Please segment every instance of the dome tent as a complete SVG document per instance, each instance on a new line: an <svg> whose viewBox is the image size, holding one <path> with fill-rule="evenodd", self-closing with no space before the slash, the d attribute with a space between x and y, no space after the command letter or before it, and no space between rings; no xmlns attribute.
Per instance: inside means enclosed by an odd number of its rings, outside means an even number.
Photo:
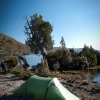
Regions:
<svg viewBox="0 0 100 100"><path fill-rule="evenodd" d="M34 100L80 100L80 99L70 92L59 82L57 78L47 78L41 77L34 75L32 76L24 83L20 86L16 88L12 91L13 93L20 96L24 96L31 99L32 98Z"/></svg>

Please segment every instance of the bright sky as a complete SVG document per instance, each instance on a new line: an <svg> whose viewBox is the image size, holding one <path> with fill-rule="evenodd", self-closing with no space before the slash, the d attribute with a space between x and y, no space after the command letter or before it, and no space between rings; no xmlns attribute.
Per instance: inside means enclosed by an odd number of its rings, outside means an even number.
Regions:
<svg viewBox="0 0 100 100"><path fill-rule="evenodd" d="M100 50L100 0L0 0L0 32L2 32L7 35L14 38L15 39L20 42L25 43L26 36L25 35L23 31L24 31L24 26L26 22L25 18L23 17L27 15L29 19L31 14L32 15L36 13L43 16L43 18L45 21L49 21L52 25L53 23L53 30L52 34L54 41L55 39L55 43L54 47L59 47L61 38L63 35L66 45L66 47L71 48L80 48L84 47L84 43L85 44L88 46L92 45L93 48L99 50Z"/></svg>

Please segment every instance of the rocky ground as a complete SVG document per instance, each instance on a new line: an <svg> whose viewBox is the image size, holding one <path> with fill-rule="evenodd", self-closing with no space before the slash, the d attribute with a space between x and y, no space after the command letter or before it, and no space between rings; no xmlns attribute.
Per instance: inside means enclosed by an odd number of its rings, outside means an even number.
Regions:
<svg viewBox="0 0 100 100"><path fill-rule="evenodd" d="M68 80L70 81L65 81L61 82L68 90L77 96L82 100L100 100L100 85L98 83L94 83L88 84L85 82L87 80L77 80L73 82L74 81Z"/></svg>
<svg viewBox="0 0 100 100"><path fill-rule="evenodd" d="M88 84L87 80L83 80L78 78L75 80L74 81L70 79L67 79L59 77L60 82L71 92L77 96L82 100L100 100L100 85L98 83L94 82L93 82L89 84ZM6 74L4 75L0 74L0 100L29 100L25 97L19 97L15 95L12 94L11 91L12 90L20 85L26 81L19 77L11 77L14 76L10 74Z"/></svg>

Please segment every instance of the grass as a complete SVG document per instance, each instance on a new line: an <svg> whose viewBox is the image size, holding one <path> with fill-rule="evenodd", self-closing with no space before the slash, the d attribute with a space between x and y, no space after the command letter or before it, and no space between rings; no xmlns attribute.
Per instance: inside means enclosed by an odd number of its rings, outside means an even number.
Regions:
<svg viewBox="0 0 100 100"><path fill-rule="evenodd" d="M88 77L92 77L90 78L94 77L91 73L85 72L81 70L79 71L72 70L74 71L71 70L70 71L66 71L62 72L59 71L57 75L56 75L54 71L50 72L49 77L56 77L61 78L67 80L65 79L69 80L76 81L76 79L77 79L81 80L80 79L84 80Z"/></svg>
<svg viewBox="0 0 100 100"><path fill-rule="evenodd" d="M76 81L74 80L79 79L83 79L83 80L87 78L85 77L93 77L93 75L91 75L91 73L84 71L80 70L80 71L71 70L69 71L61 71L63 72L57 71L56 75L55 72L56 71L50 71L50 73L45 77L56 77L65 79L70 80ZM15 77L22 77L23 79L27 79L31 77L33 75L38 75L36 71L34 71L34 72L29 70L25 71L24 70L22 66L18 66L20 67L16 67L12 69L9 73L11 73L15 75ZM39 76L41 76L40 74Z"/></svg>
<svg viewBox="0 0 100 100"><path fill-rule="evenodd" d="M96 66L88 68L86 69L100 69L100 65Z"/></svg>

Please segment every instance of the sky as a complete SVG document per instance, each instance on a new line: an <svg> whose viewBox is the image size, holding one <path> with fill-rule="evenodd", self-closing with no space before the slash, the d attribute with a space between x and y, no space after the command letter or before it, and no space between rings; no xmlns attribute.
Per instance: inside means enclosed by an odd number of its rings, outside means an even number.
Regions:
<svg viewBox="0 0 100 100"><path fill-rule="evenodd" d="M27 14L28 19L30 19L30 16L35 14L36 13L43 16L43 20L48 21L53 25L53 30L52 34L51 34L55 43L54 47L59 47L60 45L61 38L63 35L66 45L67 48L83 48L86 43L87 46L91 46L90 45L95 49L100 50L100 0L0 0L0 32L5 34L13 38L22 43L25 43L26 37L24 31L24 25L26 24L26 20L24 18Z"/></svg>

